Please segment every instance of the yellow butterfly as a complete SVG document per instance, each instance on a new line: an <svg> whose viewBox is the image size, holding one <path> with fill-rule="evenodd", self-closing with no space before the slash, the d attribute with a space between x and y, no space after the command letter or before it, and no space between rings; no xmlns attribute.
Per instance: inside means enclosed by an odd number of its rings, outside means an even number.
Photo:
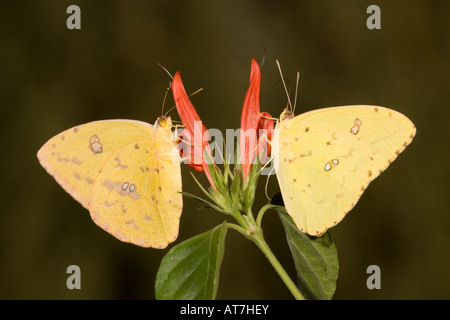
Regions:
<svg viewBox="0 0 450 320"><path fill-rule="evenodd" d="M416 131L414 124L402 114L385 107L357 105L326 108L305 113L295 117L292 112L286 109L281 115L272 140L272 154L278 180L286 209L300 230L311 235L318 236L341 221L344 217L355 205L366 188L405 148L412 140Z"/></svg>
<svg viewBox="0 0 450 320"><path fill-rule="evenodd" d="M94 222L106 231L123 241L146 247L163 248L177 238L182 207L180 159L172 131L171 117L160 117L153 126L144 122L129 120L113 120L97 121L81 125L62 132L49 140L38 152L38 158L41 164L71 196L88 209Z"/></svg>

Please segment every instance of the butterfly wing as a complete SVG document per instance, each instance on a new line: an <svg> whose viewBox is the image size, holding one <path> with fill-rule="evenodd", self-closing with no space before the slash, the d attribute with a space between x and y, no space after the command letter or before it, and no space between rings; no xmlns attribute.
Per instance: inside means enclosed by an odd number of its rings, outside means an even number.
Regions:
<svg viewBox="0 0 450 320"><path fill-rule="evenodd" d="M88 123L65 131L49 140L38 152L39 161L64 189L89 210L94 221L101 227L122 241L130 242L141 246L162 248L177 238L179 220L182 208L181 183L181 174L179 156L175 153L170 126L162 127L155 127L143 122L127 120L109 120Z"/></svg>
<svg viewBox="0 0 450 320"><path fill-rule="evenodd" d="M370 182L378 176L404 149L411 141L415 134L416 130L412 122L402 114L387 108L372 106L346 106L315 110L281 122L274 135L272 154L274 159L277 176L286 209L301 231L314 235L319 235L342 220L346 213L352 209Z"/></svg>

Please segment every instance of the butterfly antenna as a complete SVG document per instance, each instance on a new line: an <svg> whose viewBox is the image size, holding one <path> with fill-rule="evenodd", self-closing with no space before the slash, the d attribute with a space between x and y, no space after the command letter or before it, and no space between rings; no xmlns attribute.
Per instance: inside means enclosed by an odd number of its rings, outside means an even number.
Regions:
<svg viewBox="0 0 450 320"><path fill-rule="evenodd" d="M199 88L198 90L188 96L189 97L191 97L200 92L203 91L203 88Z"/></svg>
<svg viewBox="0 0 450 320"><path fill-rule="evenodd" d="M168 91L169 91L171 87L171 83L169 83L169 85L167 89L166 90L163 101L161 113L161 114L165 116L174 108L169 109L169 111L167 111L164 115L164 110L165 102L167 97ZM159 63L156 64L163 69L169 76L173 81L173 77L167 69Z"/></svg>
<svg viewBox="0 0 450 320"><path fill-rule="evenodd" d="M193 93L188 96L189 97L191 97L196 94L202 91L204 89L202 88L199 89ZM164 115L165 116L171 111L175 108L177 107L175 106L171 107ZM166 94L164 100L165 101L167 95L167 91L171 89L169 87L166 92ZM164 102L163 105L164 107Z"/></svg>
<svg viewBox="0 0 450 320"><path fill-rule="evenodd" d="M295 93L295 97L293 109L293 113L295 113L295 110L297 102L298 91L299 83L299 72L297 72L296 87Z"/></svg>
<svg viewBox="0 0 450 320"><path fill-rule="evenodd" d="M262 68L264 64L265 60L266 54L267 49L265 48L264 47L264 51L261 63L260 64L260 68Z"/></svg>
<svg viewBox="0 0 450 320"><path fill-rule="evenodd" d="M174 106L168 110L164 115L164 116L168 116L166 115L173 110L176 106Z"/></svg>
<svg viewBox="0 0 450 320"><path fill-rule="evenodd" d="M161 115L165 117L167 114L171 109L164 114L164 109L166 100L168 93L168 91L171 89L168 87L165 92L162 104Z"/></svg>
<svg viewBox="0 0 450 320"><path fill-rule="evenodd" d="M170 77L173 81L173 77L167 69L159 63L156 64L163 69Z"/></svg>
<svg viewBox="0 0 450 320"><path fill-rule="evenodd" d="M284 79L279 62L278 61L277 59L276 61L277 65L280 73L281 79L283 83L284 88L287 96L289 106L290 106L292 112L293 108L289 95Z"/></svg>

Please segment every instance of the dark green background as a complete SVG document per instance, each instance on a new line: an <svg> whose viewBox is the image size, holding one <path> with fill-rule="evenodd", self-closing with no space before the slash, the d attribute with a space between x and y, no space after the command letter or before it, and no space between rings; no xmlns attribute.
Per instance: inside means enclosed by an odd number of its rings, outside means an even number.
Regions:
<svg viewBox="0 0 450 320"><path fill-rule="evenodd" d="M450 297L449 119L449 1L124 1L72 1L51 0L47 1L0 1L0 89L2 160L0 231L0 298L17 299L107 299L126 298L153 299L155 275L161 259L168 250L146 249L118 241L93 223L87 211L67 194L38 163L35 152L52 136L73 126L95 120L120 118L135 119L153 123L160 114L164 93L170 79L156 64L161 62L172 74L180 69L187 92L205 89L191 99L208 128L226 129L239 127L241 109L248 83L251 57L260 62L267 48L262 70L261 109L278 117L287 103L275 62L280 61L286 78L294 85L297 70L301 74L297 114L321 107L357 104L373 104L392 108L407 115L417 126L417 134L412 143L388 169L370 185L357 205L340 224L331 230L338 250L340 267L335 299L446 299ZM271 266L255 245L231 229L227 237L217 299L292 299L291 295ZM220 224L226 217L211 210L197 210L201 204L186 197L177 243ZM294 278L295 272L281 223L274 211L266 213L263 222L265 235L275 254ZM72 3L81 7L82 29L71 31L66 28L66 9ZM66 268L72 263L81 267L82 290L66 289ZM381 7L381 30L368 30L366 9L372 3ZM373 264L381 267L381 290L368 290L366 268ZM184 191L201 195L189 174L190 167L182 166ZM255 212L265 203L264 182L261 178ZM274 176L269 182L269 193L277 192L278 187ZM166 110L174 104L171 97L166 104ZM203 174L195 174L201 181L206 182ZM172 110L171 117L180 119Z"/></svg>

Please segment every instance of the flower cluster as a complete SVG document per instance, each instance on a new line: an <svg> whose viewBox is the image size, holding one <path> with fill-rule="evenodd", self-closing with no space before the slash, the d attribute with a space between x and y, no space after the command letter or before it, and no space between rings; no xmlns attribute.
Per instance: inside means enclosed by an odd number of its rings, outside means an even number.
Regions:
<svg viewBox="0 0 450 320"><path fill-rule="evenodd" d="M260 112L260 101L259 97L261 80L261 72L259 66L255 60L251 58L251 69L249 86L244 100L241 117L239 152L243 181L247 179L253 164L258 163L265 163L270 155L270 141L274 127L272 118L270 114L266 112ZM182 122L184 129L181 133L180 136L184 144L182 156L188 159L187 163L196 171L204 171L213 189L217 191L217 181L214 181L211 170L216 170L216 168L209 144L209 138L208 130L199 117L188 96L182 83L180 74L178 71L173 78L172 89L177 110ZM191 146L186 149L186 145Z"/></svg>

